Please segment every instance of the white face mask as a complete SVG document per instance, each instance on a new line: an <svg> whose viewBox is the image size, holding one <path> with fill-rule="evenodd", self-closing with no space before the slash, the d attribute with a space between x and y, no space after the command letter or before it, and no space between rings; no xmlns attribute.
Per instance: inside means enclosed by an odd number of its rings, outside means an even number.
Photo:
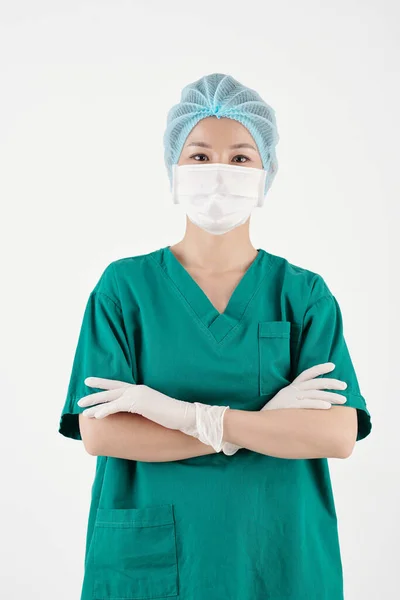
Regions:
<svg viewBox="0 0 400 600"><path fill-rule="evenodd" d="M206 231L216 235L225 233L242 224L248 219L254 207L263 206L265 180L267 171L262 169L217 163L209 163L198 165L173 165L172 194L174 203L181 204L187 215L192 222Z"/></svg>

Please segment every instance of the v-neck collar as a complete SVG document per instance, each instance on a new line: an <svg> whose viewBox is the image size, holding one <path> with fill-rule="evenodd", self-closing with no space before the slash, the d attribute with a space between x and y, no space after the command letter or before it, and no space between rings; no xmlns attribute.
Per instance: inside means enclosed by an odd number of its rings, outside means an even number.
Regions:
<svg viewBox="0 0 400 600"><path fill-rule="evenodd" d="M224 311L220 313L214 306L208 297L199 285L177 258L171 250L170 245L158 250L160 254L160 264L166 274L181 294L182 299L187 303L197 316L201 323L218 343L240 322L244 315L246 309L266 273L269 262L270 254L261 248L257 249L258 254L245 272L235 288Z"/></svg>

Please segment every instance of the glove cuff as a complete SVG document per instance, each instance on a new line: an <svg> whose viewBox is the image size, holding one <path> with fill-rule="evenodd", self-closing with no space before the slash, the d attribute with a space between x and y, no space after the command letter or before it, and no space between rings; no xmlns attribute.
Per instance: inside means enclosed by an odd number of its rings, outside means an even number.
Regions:
<svg viewBox="0 0 400 600"><path fill-rule="evenodd" d="M235 444L227 442L225 442L222 446L222 450L225 455L230 456L234 455L241 447Z"/></svg>
<svg viewBox="0 0 400 600"><path fill-rule="evenodd" d="M212 446L217 453L221 451L223 446L223 417L226 410L231 407L227 406L210 405L194 402L196 409L196 426L199 440L204 443Z"/></svg>

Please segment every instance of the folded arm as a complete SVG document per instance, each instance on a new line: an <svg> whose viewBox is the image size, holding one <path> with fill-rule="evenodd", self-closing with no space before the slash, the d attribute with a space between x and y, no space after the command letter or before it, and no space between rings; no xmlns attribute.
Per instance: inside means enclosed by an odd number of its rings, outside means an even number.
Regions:
<svg viewBox="0 0 400 600"><path fill-rule="evenodd" d="M324 457L347 458L351 453L355 443L357 431L356 408L332 406L329 410L297 409L287 409L264 411L226 410L224 418L224 440L256 452L280 458L317 458ZM139 415L128 413L118 413L99 420L79 415L79 421L82 438L86 449L91 455L103 455L132 460L159 462L178 460L215 453L214 449L195 438L180 431L164 427Z"/></svg>
<svg viewBox="0 0 400 600"><path fill-rule="evenodd" d="M118 458L148 462L162 462L178 460L215 453L214 449L195 438L180 431L166 428L140 415L123 412L110 415L103 419L90 419L80 413L79 418L79 424L82 440L88 453L95 456L109 456Z"/></svg>
<svg viewBox="0 0 400 600"><path fill-rule="evenodd" d="M283 409L255 412L236 410L229 410L225 412L223 440L257 452L280 458L347 458L352 452L356 441L357 431L357 417L355 408L342 406L332 406L327 410L301 409Z"/></svg>

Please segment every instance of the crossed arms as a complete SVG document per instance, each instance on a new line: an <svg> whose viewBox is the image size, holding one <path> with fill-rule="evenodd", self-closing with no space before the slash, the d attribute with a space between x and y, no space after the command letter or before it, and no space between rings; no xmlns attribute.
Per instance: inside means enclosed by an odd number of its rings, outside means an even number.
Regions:
<svg viewBox="0 0 400 600"><path fill-rule="evenodd" d="M357 416L355 407L331 406L330 410L298 409L281 409L266 411L227 410L225 414L224 427L224 440L256 452L279 458L346 458L350 456L355 444L357 432ZM87 452L92 455L109 456L131 460L158 462L180 460L215 453L213 448L180 431L167 428L136 414L121 412L98 420L79 415L79 422L82 439Z"/></svg>

